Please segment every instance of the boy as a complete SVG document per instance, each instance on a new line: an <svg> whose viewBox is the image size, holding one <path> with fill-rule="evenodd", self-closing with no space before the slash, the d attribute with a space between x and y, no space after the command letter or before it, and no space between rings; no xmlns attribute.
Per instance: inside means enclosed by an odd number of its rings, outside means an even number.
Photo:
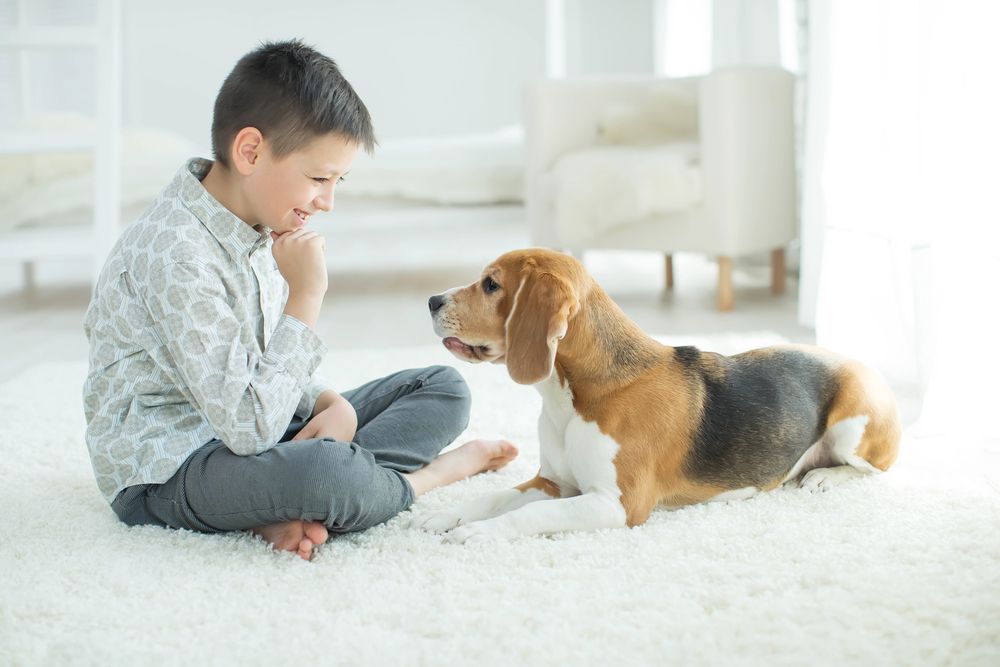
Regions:
<svg viewBox="0 0 1000 667"><path fill-rule="evenodd" d="M190 159L147 212L123 233L104 266L84 321L90 344L90 369L84 388L88 448L99 487L118 517L128 525L149 524L207 532L251 530L279 549L293 551L305 559L333 533L355 532L385 521L406 508L424 491L509 462L518 452L510 442L476 440L437 456L468 424L469 393L455 369L441 366L403 371L340 395L313 374L326 349L313 331L327 286L324 239L306 227L311 214L333 208L334 186L349 169L360 147L371 153L376 141L367 109L333 61L298 41L265 44L243 57L223 83L215 104L212 132L214 161Z"/></svg>

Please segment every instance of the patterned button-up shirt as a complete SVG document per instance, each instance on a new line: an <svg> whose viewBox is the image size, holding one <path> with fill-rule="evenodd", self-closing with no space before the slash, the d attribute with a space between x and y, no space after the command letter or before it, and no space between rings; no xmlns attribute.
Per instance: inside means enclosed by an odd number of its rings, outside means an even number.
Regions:
<svg viewBox="0 0 1000 667"><path fill-rule="evenodd" d="M89 369L83 392L87 428L86 439L98 486L110 503L128 485L166 482L195 450L216 437L238 455L253 455L273 448L293 417L309 418L319 394L328 386L313 375L326 349L313 331L299 320L283 314L288 289L272 256L269 229L250 227L212 197L201 183L212 163L206 160L193 159L184 166L143 216L124 231L103 267L85 318L85 331L90 342Z"/></svg>

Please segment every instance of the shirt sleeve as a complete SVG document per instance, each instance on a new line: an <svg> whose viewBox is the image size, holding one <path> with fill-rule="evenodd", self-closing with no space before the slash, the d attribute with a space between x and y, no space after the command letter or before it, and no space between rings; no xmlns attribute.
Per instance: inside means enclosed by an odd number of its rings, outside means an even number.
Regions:
<svg viewBox="0 0 1000 667"><path fill-rule="evenodd" d="M312 375L326 350L319 338L307 325L288 315L281 316L262 354L241 339L241 324L229 304L227 292L221 278L206 268L193 263L171 263L163 267L159 276L144 287L141 295L151 313L155 331L174 367L165 371L177 375L176 381L189 395L194 406L212 426L217 436L230 450L239 455L253 455L268 450L276 444L313 387Z"/></svg>

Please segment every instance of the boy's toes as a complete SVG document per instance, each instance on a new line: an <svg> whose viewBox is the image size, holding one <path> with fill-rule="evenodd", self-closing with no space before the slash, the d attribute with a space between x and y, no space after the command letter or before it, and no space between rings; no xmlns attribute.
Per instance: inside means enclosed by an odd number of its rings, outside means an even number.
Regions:
<svg viewBox="0 0 1000 667"><path fill-rule="evenodd" d="M518 448L513 443L503 440L498 442L499 446L497 451L490 461L488 468L490 470L495 470L504 466L518 456L519 452Z"/></svg>
<svg viewBox="0 0 1000 667"><path fill-rule="evenodd" d="M311 540L314 545L320 545L326 542L329 535L326 527L321 522L315 521L306 521L304 524L304 535Z"/></svg>
<svg viewBox="0 0 1000 667"><path fill-rule="evenodd" d="M508 460L512 460L518 456L519 450L516 445L508 441L501 441L501 451L504 458Z"/></svg>
<svg viewBox="0 0 1000 667"><path fill-rule="evenodd" d="M305 560L311 560L314 544L312 540L306 537L300 541L297 552L299 556Z"/></svg>

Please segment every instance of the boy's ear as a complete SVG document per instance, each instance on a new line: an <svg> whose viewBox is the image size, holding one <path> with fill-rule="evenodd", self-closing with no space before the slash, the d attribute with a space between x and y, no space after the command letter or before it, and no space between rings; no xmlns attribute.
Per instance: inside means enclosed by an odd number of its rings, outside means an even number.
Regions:
<svg viewBox="0 0 1000 667"><path fill-rule="evenodd" d="M234 138L232 145L230 158L235 169L242 175L249 175L254 169L260 156L263 145L263 135L256 127L245 127L238 132Z"/></svg>

